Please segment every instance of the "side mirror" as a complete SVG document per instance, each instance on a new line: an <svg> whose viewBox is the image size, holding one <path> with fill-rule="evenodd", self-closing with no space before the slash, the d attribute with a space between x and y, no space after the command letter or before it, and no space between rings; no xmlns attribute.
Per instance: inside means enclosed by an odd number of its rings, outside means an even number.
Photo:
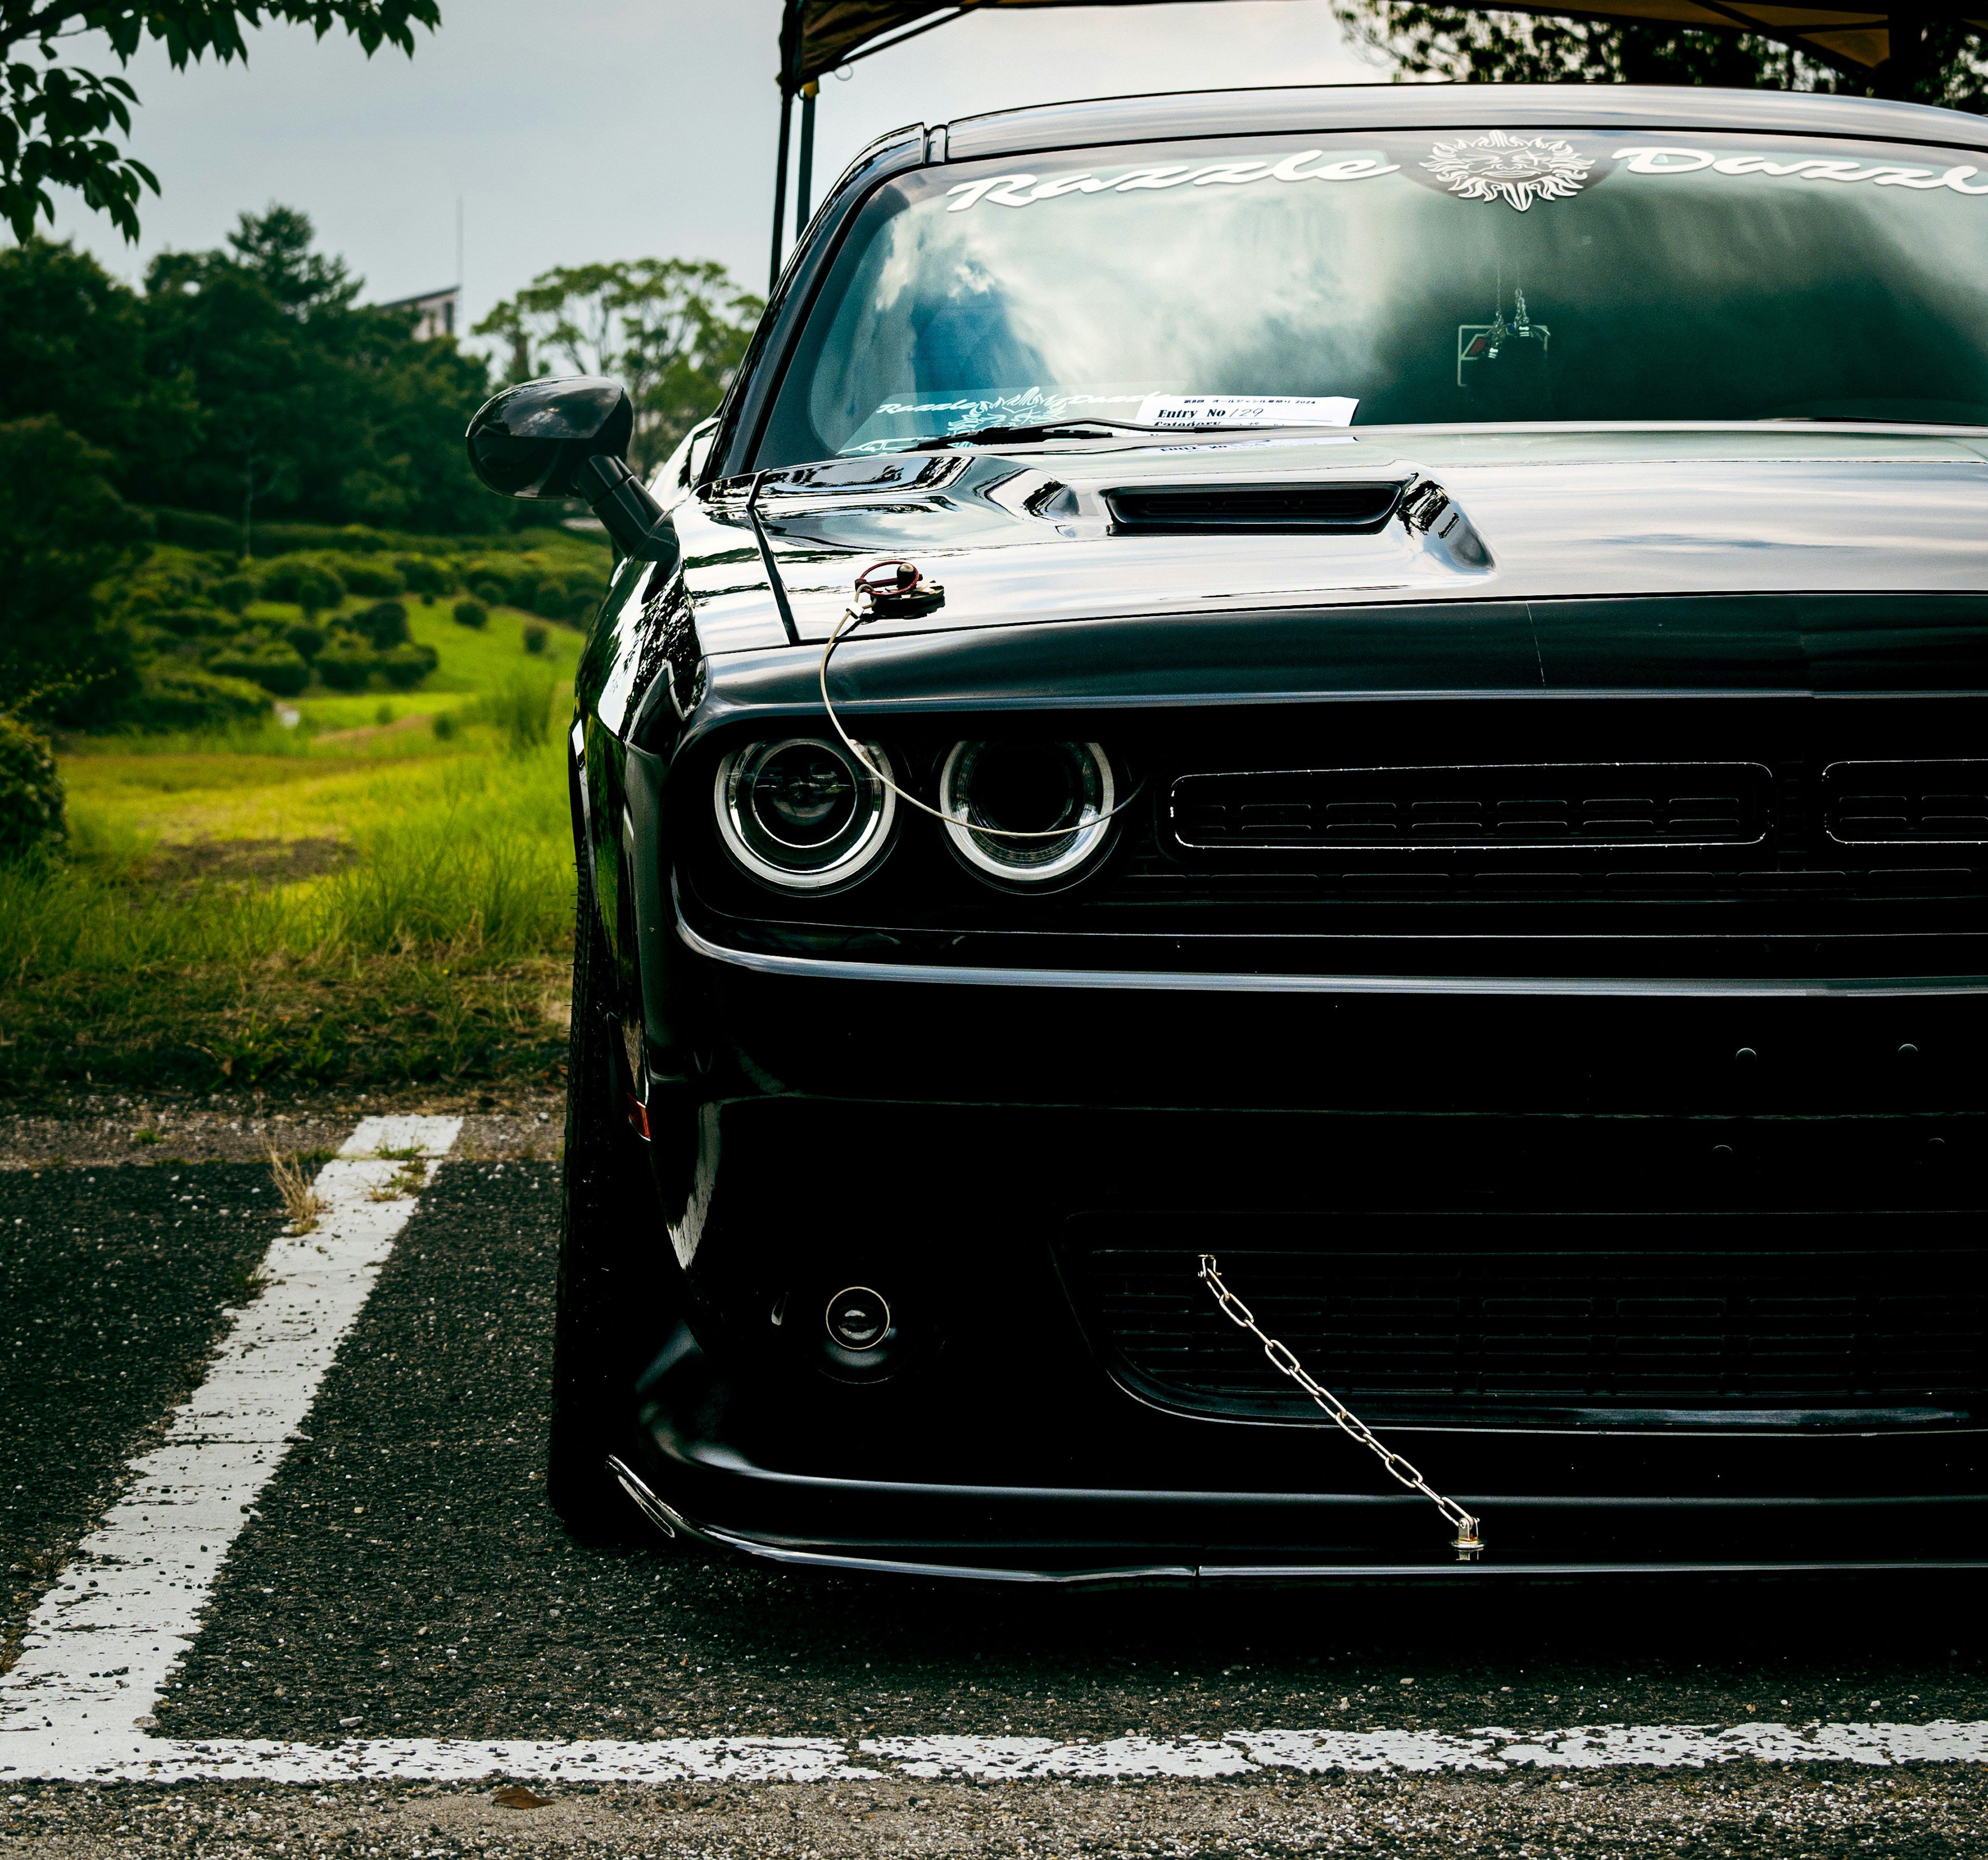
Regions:
<svg viewBox="0 0 1988 1860"><path fill-rule="evenodd" d="M583 376L534 380L505 390L485 404L472 420L465 437L469 462L481 482L496 493L516 499L584 499L623 555L660 561L675 556L674 528L624 461L634 421L627 391L614 380Z"/></svg>

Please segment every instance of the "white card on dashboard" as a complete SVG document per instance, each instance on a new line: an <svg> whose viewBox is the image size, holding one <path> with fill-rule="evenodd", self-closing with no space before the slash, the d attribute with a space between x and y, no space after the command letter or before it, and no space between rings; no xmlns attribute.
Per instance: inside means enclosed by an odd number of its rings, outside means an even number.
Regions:
<svg viewBox="0 0 1988 1860"><path fill-rule="evenodd" d="M1179 395L1151 394L1142 400L1134 424L1162 430L1302 425L1349 426L1358 403L1356 397L1337 397Z"/></svg>

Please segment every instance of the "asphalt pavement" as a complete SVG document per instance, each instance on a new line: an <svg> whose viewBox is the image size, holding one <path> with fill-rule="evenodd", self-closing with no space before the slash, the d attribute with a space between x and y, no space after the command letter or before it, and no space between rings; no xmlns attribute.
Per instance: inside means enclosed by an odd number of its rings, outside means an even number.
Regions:
<svg viewBox="0 0 1988 1860"><path fill-rule="evenodd" d="M538 1114L434 1165L256 1498L231 1513L203 1613L140 1723L144 1737L208 1755L216 1773L154 1783L91 1774L31 1781L25 1727L0 1727L0 1854L1988 1854L1988 1762L1882 1760L1937 1745L1849 1740L1832 1760L1821 1726L1982 1726L1988 1698L1979 1583L1947 1580L1531 1585L1042 1595L773 1571L679 1543L607 1551L573 1545L543 1503L542 1469L559 1187ZM282 1220L266 1168L242 1162L68 1162L43 1129L25 1165L0 1171L0 1548L8 1574L0 1662L11 1665L32 1621L95 1582L82 1546L256 1297ZM418 1740L407 1777L289 1772L271 1752L340 1751L374 1740ZM587 1772L587 1747L614 1757L636 1746L682 1756L675 1781ZM560 1758L437 1760L438 1740L522 1740ZM1511 1748L1601 1751L1593 1760L1454 1759L1488 1726ZM1757 1754L1705 1762L1705 1740L1724 1737ZM1279 1757L1303 1732L1310 1767Z"/></svg>

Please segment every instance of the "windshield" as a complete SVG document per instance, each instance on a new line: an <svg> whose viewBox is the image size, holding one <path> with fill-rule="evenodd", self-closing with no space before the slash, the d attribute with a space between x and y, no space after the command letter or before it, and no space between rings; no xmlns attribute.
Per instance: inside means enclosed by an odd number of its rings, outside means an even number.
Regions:
<svg viewBox="0 0 1988 1860"><path fill-rule="evenodd" d="M1988 423L1988 177L1986 156L1833 139L1477 130L1138 145L928 170L886 184L861 211L808 321L761 443L762 467L884 450L980 428L1100 419L1151 427L1841 418Z"/></svg>

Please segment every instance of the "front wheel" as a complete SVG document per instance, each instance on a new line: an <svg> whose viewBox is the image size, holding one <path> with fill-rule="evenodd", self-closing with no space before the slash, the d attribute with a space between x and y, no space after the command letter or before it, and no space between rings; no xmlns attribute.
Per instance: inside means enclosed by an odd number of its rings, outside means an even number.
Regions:
<svg viewBox="0 0 1988 1860"><path fill-rule="evenodd" d="M641 1145L627 1125L614 1043L609 962L583 854L578 889L547 1485L550 1503L572 1536L591 1543L652 1542L654 1536L604 1466L610 1452L629 1458L635 1405L634 1383L645 1361L643 1343L658 1334L659 1287L651 1263L663 1223Z"/></svg>

